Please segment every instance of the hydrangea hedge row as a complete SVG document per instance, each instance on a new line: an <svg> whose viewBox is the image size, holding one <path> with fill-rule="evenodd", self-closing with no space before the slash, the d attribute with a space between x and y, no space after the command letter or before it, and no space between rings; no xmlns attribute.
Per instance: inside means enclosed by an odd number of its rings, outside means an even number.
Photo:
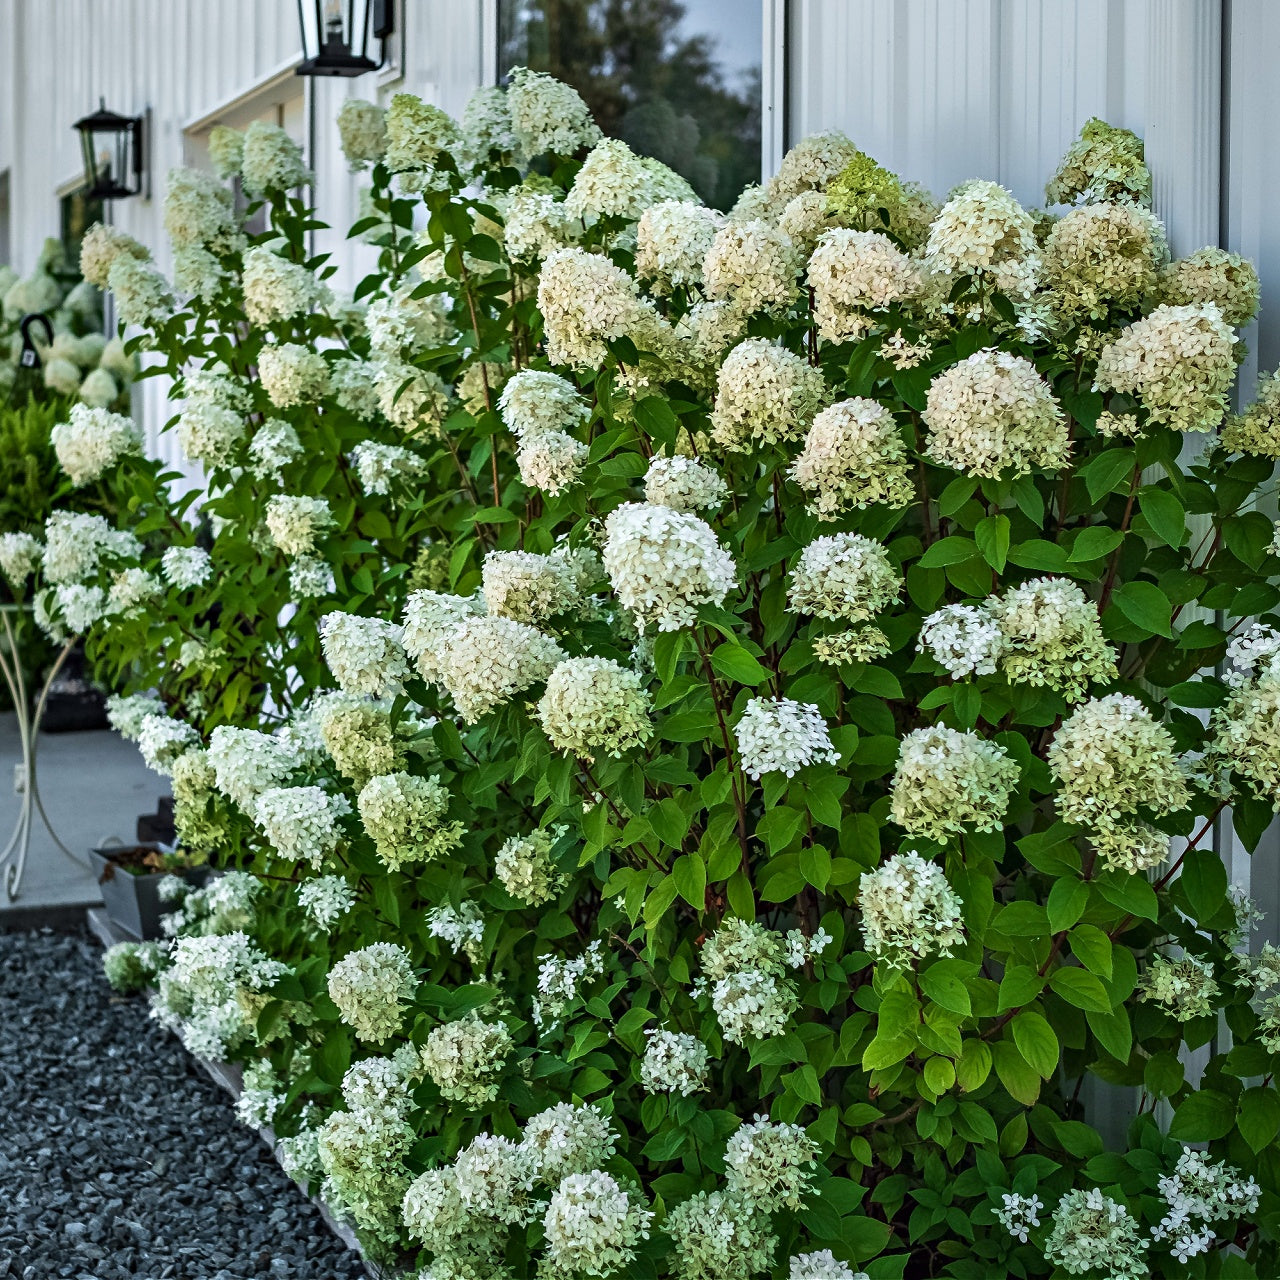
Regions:
<svg viewBox="0 0 1280 1280"><path fill-rule="evenodd" d="M352 230L377 266L341 301L324 257L310 258L302 161L282 132L261 125L213 137L218 176L174 173L165 209L178 280L162 278L142 246L104 228L85 242L85 277L110 288L150 367L175 378L175 430L208 475L199 499L174 500L116 419L81 413L57 442L71 476L136 467L133 527L52 523L46 546L0 542L6 573L34 569L37 607L49 628L90 628L94 652L135 689L113 711L153 764L172 773L182 841L229 871L179 903L171 942L111 952L112 981L151 987L155 1013L198 1053L246 1062L245 1120L274 1126L297 1178L318 1185L379 1253L438 1280L533 1276L740 1277L1269 1276L1278 1267L1280 952L1249 942L1257 912L1229 883L1214 830L1254 846L1280 802L1280 567L1271 522L1257 507L1280 455L1277 383L1241 415L1227 401L1259 290L1250 264L1213 248L1171 262L1138 138L1091 121L1049 183L1062 215L1025 210L1001 186L975 180L938 202L830 133L805 140L727 215L701 207L679 176L600 135L571 88L520 70L507 90L481 90L460 125L414 97L346 105L338 122L353 167L371 170L368 213ZM1134 1118L1117 1150L1095 1128L1098 1081ZM270 218L251 236L225 182L234 176Z"/></svg>

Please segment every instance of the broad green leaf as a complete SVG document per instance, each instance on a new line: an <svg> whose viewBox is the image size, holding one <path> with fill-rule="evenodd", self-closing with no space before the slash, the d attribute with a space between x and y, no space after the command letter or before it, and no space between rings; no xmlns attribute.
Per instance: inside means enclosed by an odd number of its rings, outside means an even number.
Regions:
<svg viewBox="0 0 1280 1280"><path fill-rule="evenodd" d="M1006 515L998 514L985 517L977 524L974 533L975 541L985 560L998 573L1003 573L1007 559L1010 543L1010 520Z"/></svg>
<svg viewBox="0 0 1280 1280"><path fill-rule="evenodd" d="M1112 599L1114 605L1122 615L1135 625L1152 634L1169 638L1173 637L1171 620L1172 606L1168 597L1156 584L1143 580L1135 580L1123 584L1115 590Z"/></svg>
<svg viewBox="0 0 1280 1280"><path fill-rule="evenodd" d="M1145 487L1140 491L1138 501L1140 510L1155 534L1168 546L1176 548L1181 546L1186 534L1186 513L1180 501L1172 492L1154 487Z"/></svg>
<svg viewBox="0 0 1280 1280"><path fill-rule="evenodd" d="M920 973L920 986L923 993L941 1007L961 1016L968 1016L972 1010L967 982L975 976L973 966L960 960L943 958L936 960Z"/></svg>
<svg viewBox="0 0 1280 1280"><path fill-rule="evenodd" d="M1088 904L1088 886L1082 881L1064 878L1056 881L1048 896L1047 911L1050 930L1055 933L1063 932L1079 921Z"/></svg>
<svg viewBox="0 0 1280 1280"><path fill-rule="evenodd" d="M711 653L711 665L718 674L743 685L755 686L769 679L773 674L743 647L734 643L722 643Z"/></svg>
<svg viewBox="0 0 1280 1280"><path fill-rule="evenodd" d="M1178 1105L1169 1129L1169 1136L1178 1141L1189 1143L1209 1142L1225 1137L1235 1125L1236 1109L1230 1098L1223 1093L1210 1089L1204 1089L1190 1094Z"/></svg>
<svg viewBox="0 0 1280 1280"><path fill-rule="evenodd" d="M965 537L953 535L939 540L926 549L918 564L921 568L935 568L959 563L973 558L979 554L978 548L973 541Z"/></svg>
<svg viewBox="0 0 1280 1280"><path fill-rule="evenodd" d="M1041 1077L1047 1079L1055 1073L1059 1065L1060 1050L1058 1038L1047 1020L1041 1015L1030 1010L1023 1010L1014 1017L1011 1026L1014 1042L1023 1058Z"/></svg>
<svg viewBox="0 0 1280 1280"><path fill-rule="evenodd" d="M1101 1013L1110 1013L1112 1005L1105 988L1097 976L1081 968L1064 967L1056 969L1050 976L1049 985L1054 991L1069 1003L1083 1010Z"/></svg>

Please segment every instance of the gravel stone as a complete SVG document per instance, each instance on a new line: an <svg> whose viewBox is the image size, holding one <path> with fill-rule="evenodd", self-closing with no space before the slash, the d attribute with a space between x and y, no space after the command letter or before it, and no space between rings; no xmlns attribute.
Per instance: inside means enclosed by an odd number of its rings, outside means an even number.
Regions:
<svg viewBox="0 0 1280 1280"><path fill-rule="evenodd" d="M149 1019L145 998L115 996L101 974L100 951L85 935L40 932L0 933L0 1258L0 1278L90 1280L279 1280L364 1280L363 1264L327 1228L315 1207L283 1173L257 1135L237 1122L229 1097L198 1068L177 1040Z"/></svg>

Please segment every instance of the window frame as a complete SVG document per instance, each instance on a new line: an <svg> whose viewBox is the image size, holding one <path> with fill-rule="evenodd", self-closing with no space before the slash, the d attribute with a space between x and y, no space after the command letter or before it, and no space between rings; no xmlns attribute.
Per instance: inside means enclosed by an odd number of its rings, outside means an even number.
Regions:
<svg viewBox="0 0 1280 1280"><path fill-rule="evenodd" d="M787 101L787 67L786 46L788 23L788 0L756 0L761 5L762 21L761 79L761 182L767 182L777 170L786 149ZM480 24L483 84L492 86L500 83L499 52L499 0L481 0Z"/></svg>

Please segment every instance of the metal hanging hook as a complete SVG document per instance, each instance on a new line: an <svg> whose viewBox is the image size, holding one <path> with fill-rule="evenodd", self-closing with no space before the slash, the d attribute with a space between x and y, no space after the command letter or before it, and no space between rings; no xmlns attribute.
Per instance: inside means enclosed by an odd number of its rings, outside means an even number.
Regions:
<svg viewBox="0 0 1280 1280"><path fill-rule="evenodd" d="M19 363L24 368L33 369L41 367L41 362L35 342L31 335L31 327L37 323L43 326L46 336L46 345L51 345L54 339L54 330L49 317L43 313L29 313L23 316L19 324L23 342Z"/></svg>

